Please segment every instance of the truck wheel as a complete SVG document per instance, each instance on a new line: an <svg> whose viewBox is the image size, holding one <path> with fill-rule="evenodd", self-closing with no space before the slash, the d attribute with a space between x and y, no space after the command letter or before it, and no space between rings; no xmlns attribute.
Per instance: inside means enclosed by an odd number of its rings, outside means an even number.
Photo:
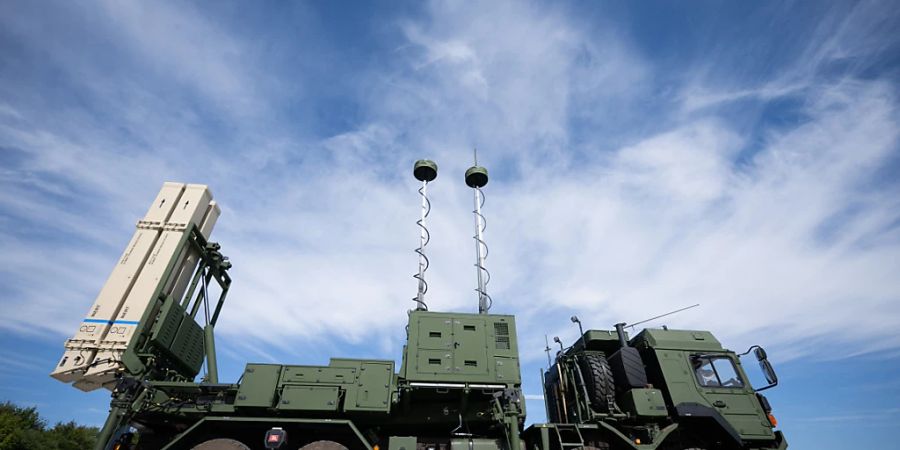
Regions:
<svg viewBox="0 0 900 450"><path fill-rule="evenodd" d="M615 394L615 385L611 369L605 357L597 354L586 354L578 358L578 362L592 408L597 412L602 413L608 413L612 408L611 400Z"/></svg>
<svg viewBox="0 0 900 450"><path fill-rule="evenodd" d="M206 441L192 448L192 450L250 450L250 448L238 441L232 439L218 438Z"/></svg>
<svg viewBox="0 0 900 450"><path fill-rule="evenodd" d="M308 444L300 448L300 450L349 450L345 446L339 443L333 441L325 440L320 440Z"/></svg>

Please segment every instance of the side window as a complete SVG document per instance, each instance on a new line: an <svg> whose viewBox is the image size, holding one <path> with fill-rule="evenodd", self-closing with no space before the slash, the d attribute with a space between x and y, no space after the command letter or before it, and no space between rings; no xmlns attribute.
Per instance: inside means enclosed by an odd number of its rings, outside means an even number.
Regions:
<svg viewBox="0 0 900 450"><path fill-rule="evenodd" d="M744 382L737 373L734 363L728 356L714 356L704 355L702 356L693 356L691 359L692 364L698 384L703 387L723 387L740 388L744 386Z"/></svg>
<svg viewBox="0 0 900 450"><path fill-rule="evenodd" d="M745 385L737 373L734 363L731 358L725 357L721 358L716 358L712 360L715 370L723 387L737 387L739 388Z"/></svg>

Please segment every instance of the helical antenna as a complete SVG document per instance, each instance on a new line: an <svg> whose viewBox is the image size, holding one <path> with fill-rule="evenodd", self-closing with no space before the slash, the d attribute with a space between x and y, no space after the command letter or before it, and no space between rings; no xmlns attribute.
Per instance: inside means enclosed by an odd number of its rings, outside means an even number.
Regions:
<svg viewBox="0 0 900 450"><path fill-rule="evenodd" d="M481 212L485 199L481 188L488 183L488 172L486 168L477 165L477 149L474 153L474 165L465 172L465 183L474 190L474 208L473 212L475 219L475 239L477 284L476 291L478 295L479 314L487 314L492 305L492 300L487 292L486 287L490 280L490 274L483 263L488 254L488 247L483 239L483 233L486 228L486 220Z"/></svg>
<svg viewBox="0 0 900 450"><path fill-rule="evenodd" d="M412 276L418 280L418 289L417 296L412 299L417 304L416 310L427 311L428 308L424 298L428 288L427 282L425 280L425 273L429 266L429 261L424 252L425 247L430 240L430 234L426 226L425 222L430 212L431 208L430 202L427 197L427 185L437 177L437 165L433 161L427 160L419 160L415 162L413 174L417 180L421 181L422 185L418 191L421 197L421 217L416 223L420 229L420 246L414 250L419 257L418 272Z"/></svg>

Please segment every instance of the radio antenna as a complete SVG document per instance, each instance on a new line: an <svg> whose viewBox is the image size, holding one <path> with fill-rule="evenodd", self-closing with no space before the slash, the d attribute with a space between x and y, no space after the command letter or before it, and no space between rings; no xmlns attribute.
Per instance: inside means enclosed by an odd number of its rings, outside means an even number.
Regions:
<svg viewBox="0 0 900 450"><path fill-rule="evenodd" d="M473 188L474 194L475 237L476 260L477 286L476 291L478 295L479 314L487 314L492 305L492 300L486 291L486 287L490 280L490 273L485 267L484 262L488 253L488 248L483 239L483 233L486 228L486 220L481 212L485 199L481 188L488 184L488 172L486 168L477 165L477 149L473 149L474 157L474 165L465 172L465 181L468 186Z"/></svg>
<svg viewBox="0 0 900 450"><path fill-rule="evenodd" d="M545 333L545 348L544 350L546 353L548 361L548 367L552 366L552 363L550 355L551 348L549 346L548 336Z"/></svg>
<svg viewBox="0 0 900 450"><path fill-rule="evenodd" d="M429 261L425 253L425 247L430 240L430 234L425 223L431 209L431 205L427 195L427 185L437 177L437 165L433 161L427 160L417 160L414 165L414 177L422 183L418 191L421 197L421 217L416 223L420 229L420 246L414 250L418 257L418 272L412 276L418 280L418 289L417 296L412 299L416 304L416 310L427 311L428 309L425 299L425 295L428 289L427 283L425 280L425 273L429 266Z"/></svg>
<svg viewBox="0 0 900 450"><path fill-rule="evenodd" d="M635 326L664 317L671 315L690 309L700 306L700 303L682 308L660 315L656 316L637 322L625 325L633 329Z"/></svg>

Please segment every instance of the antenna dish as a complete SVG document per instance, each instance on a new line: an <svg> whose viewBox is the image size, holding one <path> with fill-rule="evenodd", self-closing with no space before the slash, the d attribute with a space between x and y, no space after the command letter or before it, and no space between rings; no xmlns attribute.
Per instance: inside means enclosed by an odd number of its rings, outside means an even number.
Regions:
<svg viewBox="0 0 900 450"><path fill-rule="evenodd" d="M430 160L419 160L415 162L413 173L417 180L425 182L431 182L437 177L437 167L436 163Z"/></svg>
<svg viewBox="0 0 900 450"><path fill-rule="evenodd" d="M465 181L468 186L472 188L480 188L485 186L488 182L489 178L487 169L483 167L479 166L471 166L465 173Z"/></svg>

